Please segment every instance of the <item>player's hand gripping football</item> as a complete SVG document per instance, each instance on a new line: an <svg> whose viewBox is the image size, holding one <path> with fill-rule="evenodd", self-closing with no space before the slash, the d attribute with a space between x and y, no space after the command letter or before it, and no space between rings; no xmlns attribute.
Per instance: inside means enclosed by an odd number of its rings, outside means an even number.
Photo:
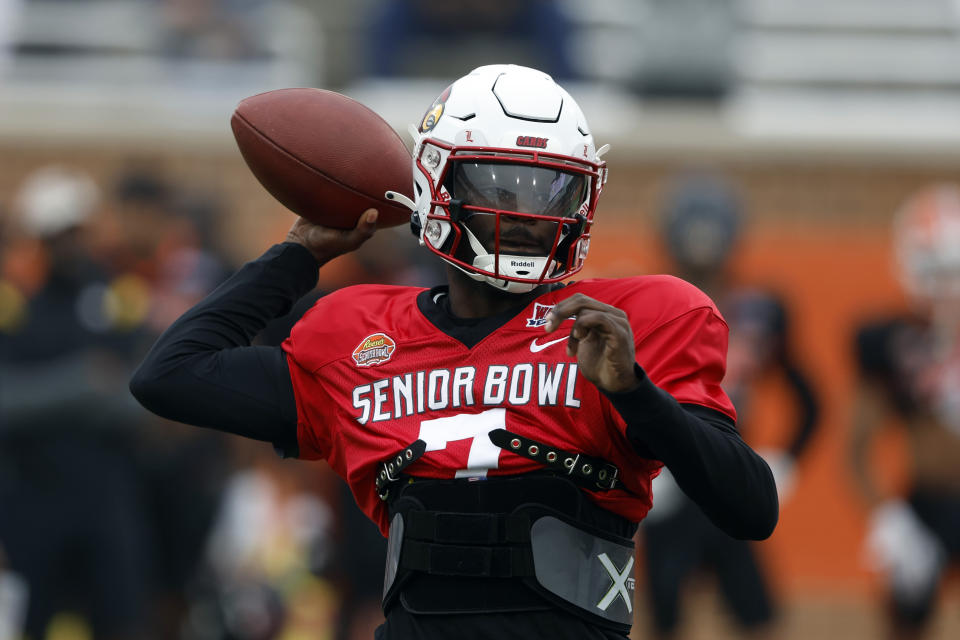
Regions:
<svg viewBox="0 0 960 640"><path fill-rule="evenodd" d="M634 370L635 352L632 329L625 311L578 293L558 303L548 315L545 330L549 333L555 331L566 318L575 317L567 345L567 355L577 357L580 373L601 390L613 393L625 392L636 388L640 382Z"/></svg>
<svg viewBox="0 0 960 640"><path fill-rule="evenodd" d="M378 213L376 209L368 209L361 214L354 229L339 229L322 226L311 222L301 217L297 218L287 235L286 241L300 244L307 248L321 266L336 257L356 249L372 236L376 230L376 224Z"/></svg>

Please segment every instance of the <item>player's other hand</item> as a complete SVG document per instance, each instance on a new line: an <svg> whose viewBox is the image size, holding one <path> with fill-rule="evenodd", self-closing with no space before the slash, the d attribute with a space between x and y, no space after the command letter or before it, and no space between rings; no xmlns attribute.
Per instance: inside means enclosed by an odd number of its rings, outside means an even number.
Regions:
<svg viewBox="0 0 960 640"><path fill-rule="evenodd" d="M601 390L612 393L626 392L636 388L640 382L635 371L635 352L633 332L625 311L578 293L558 303L548 315L545 330L549 333L555 331L566 318L575 317L567 345L567 355L577 358L580 373Z"/></svg>
<svg viewBox="0 0 960 640"><path fill-rule="evenodd" d="M378 211L371 208L362 213L355 227L347 230L325 227L311 222L301 217L297 218L287 235L286 241L300 244L307 248L318 262L322 265L336 257L356 249L372 236L376 230Z"/></svg>

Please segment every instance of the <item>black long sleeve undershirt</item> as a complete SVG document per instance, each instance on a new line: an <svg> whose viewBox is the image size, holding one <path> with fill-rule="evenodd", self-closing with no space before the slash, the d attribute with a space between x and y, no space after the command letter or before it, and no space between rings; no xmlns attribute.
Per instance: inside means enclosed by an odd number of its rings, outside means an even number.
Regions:
<svg viewBox="0 0 960 640"><path fill-rule="evenodd" d="M248 263L213 292L177 320L162 334L130 381L130 391L144 407L165 418L197 426L208 427L272 443L283 456L297 456L297 434L296 404L285 354L280 347L251 346L251 340L272 320L287 313L295 302L316 286L319 265L305 248L297 244L285 243L273 247L258 259Z"/></svg>
<svg viewBox="0 0 960 640"><path fill-rule="evenodd" d="M605 394L627 423L627 435L638 454L662 461L670 470L680 487L704 512L716 526L735 538L761 540L770 536L778 520L779 508L775 482L767 463L742 440L732 420L720 412L697 405L678 403L672 396L655 385L638 364L635 369L642 383L636 390L619 394Z"/></svg>
<svg viewBox="0 0 960 640"><path fill-rule="evenodd" d="M317 283L317 263L303 246L286 243L274 247L247 265L175 322L158 340L130 382L131 392L146 408L163 417L198 426L209 427L272 443L284 455L297 455L296 406L285 353L278 347L249 346L252 339L271 320L282 315ZM735 537L761 539L770 535L776 523L778 510L775 485L768 467L742 440L731 420L718 412L691 405L680 405L668 394L654 385L638 367L644 382L639 389L625 394L607 394L628 425L628 436L639 454L660 460L668 466L682 488L720 528Z"/></svg>

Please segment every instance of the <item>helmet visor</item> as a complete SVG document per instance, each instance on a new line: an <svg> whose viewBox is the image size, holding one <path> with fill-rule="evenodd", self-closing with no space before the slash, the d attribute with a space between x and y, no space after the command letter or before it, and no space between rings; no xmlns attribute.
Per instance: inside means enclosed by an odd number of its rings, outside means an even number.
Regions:
<svg viewBox="0 0 960 640"><path fill-rule="evenodd" d="M465 205L504 211L569 218L574 217L588 194L588 177L582 174L531 165L463 161L452 163L443 184L452 198L462 201Z"/></svg>

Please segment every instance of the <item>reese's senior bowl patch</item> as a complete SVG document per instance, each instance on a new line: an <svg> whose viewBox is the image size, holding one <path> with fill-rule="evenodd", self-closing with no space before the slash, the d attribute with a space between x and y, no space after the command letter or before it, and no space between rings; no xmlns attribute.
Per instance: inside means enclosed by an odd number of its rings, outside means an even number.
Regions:
<svg viewBox="0 0 960 640"><path fill-rule="evenodd" d="M352 356L358 366L365 367L378 365L390 360L396 349L396 342L384 333L375 333L363 339L353 352Z"/></svg>

